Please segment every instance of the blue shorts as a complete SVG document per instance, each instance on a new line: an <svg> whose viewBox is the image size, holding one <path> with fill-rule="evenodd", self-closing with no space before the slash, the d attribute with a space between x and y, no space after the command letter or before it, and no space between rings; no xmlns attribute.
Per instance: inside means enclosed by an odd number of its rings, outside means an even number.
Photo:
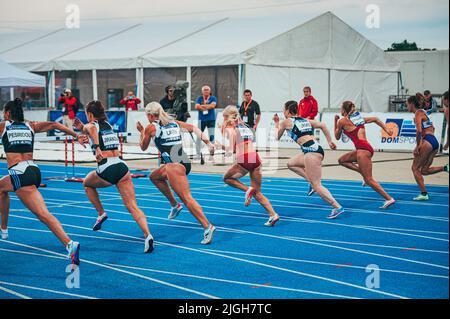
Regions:
<svg viewBox="0 0 450 319"><path fill-rule="evenodd" d="M428 134L423 137L424 140L430 143L433 149L434 150L440 149L439 148L440 144L439 143L435 136L430 134Z"/></svg>

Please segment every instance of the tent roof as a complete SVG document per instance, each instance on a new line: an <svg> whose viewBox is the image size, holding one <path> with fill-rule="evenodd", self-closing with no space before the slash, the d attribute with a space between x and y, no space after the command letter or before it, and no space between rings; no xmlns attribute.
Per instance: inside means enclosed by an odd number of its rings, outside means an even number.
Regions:
<svg viewBox="0 0 450 319"><path fill-rule="evenodd" d="M327 13L301 25L298 22L277 17L263 18L229 18L213 20L207 18L194 21L154 21L142 23L126 23L122 22L99 25L85 22L80 29L69 29L63 28L46 33L42 32L7 35L0 35L0 57L33 71L97 69L114 69L144 67L171 67L228 65L245 63L272 66L284 66L397 72L399 68L397 63L390 60L379 48L331 13ZM306 48L303 43L309 43Z"/></svg>
<svg viewBox="0 0 450 319"><path fill-rule="evenodd" d="M45 87L46 83L45 81L45 77L25 71L0 60L0 87Z"/></svg>

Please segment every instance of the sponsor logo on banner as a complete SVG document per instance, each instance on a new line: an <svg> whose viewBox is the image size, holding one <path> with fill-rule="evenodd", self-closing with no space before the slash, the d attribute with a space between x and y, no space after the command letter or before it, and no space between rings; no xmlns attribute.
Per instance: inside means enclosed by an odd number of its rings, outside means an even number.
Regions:
<svg viewBox="0 0 450 319"><path fill-rule="evenodd" d="M386 121L386 126L393 131L393 135L389 136L386 132L382 131L381 144L416 144L416 127L413 120L396 119L389 119L389 117Z"/></svg>

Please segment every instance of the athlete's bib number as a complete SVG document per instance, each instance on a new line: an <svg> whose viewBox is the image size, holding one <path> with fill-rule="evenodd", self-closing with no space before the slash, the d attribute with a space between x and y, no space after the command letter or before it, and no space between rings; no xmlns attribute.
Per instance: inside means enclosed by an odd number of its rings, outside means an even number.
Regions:
<svg viewBox="0 0 450 319"><path fill-rule="evenodd" d="M30 145L32 144L32 132L29 130L22 130L14 129L16 130L11 130L7 131L8 141L13 145L25 144Z"/></svg>

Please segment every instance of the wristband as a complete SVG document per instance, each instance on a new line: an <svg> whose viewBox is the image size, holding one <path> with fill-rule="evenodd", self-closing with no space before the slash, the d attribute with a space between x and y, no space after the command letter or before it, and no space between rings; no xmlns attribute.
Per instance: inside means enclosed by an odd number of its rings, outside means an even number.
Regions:
<svg viewBox="0 0 450 319"><path fill-rule="evenodd" d="M92 149L95 150L101 146L98 144L92 144Z"/></svg>

